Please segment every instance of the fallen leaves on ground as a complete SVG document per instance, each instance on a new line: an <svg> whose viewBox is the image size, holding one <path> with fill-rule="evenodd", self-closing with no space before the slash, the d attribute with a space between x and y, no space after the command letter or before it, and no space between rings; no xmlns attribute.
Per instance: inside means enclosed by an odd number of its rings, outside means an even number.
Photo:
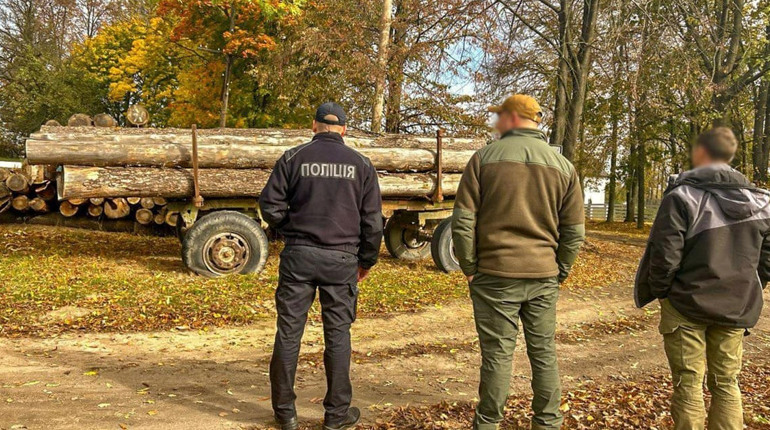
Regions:
<svg viewBox="0 0 770 430"><path fill-rule="evenodd" d="M211 326L243 325L274 315L274 300L280 245L272 243L267 266L261 274L213 279L207 279L189 274L181 263L179 242L173 237L155 237L36 226L0 225L0 336L47 335L69 331L126 331L175 329L204 329ZM411 312L468 297L467 283L461 273L446 274L437 270L430 260L411 262L394 259L383 252L380 262L366 281L360 285L359 314L365 316ZM607 286L632 279L640 253L638 248L609 240L588 238L565 288L590 288ZM311 311L311 318L318 318L319 308L316 303Z"/></svg>
<svg viewBox="0 0 770 430"><path fill-rule="evenodd" d="M668 412L671 389L670 378L666 375L654 375L638 381L630 381L619 377L614 381L604 383L585 381L578 387L564 393L561 410L565 417L564 428L579 430L586 429L661 429L670 428L672 423ZM471 428L474 412L474 404L470 402L443 403L424 407L401 407L379 417L374 425L364 426L364 430L435 430ZM752 366L744 370L741 380L744 396L746 423L748 429L769 429L768 412L770 401L770 366ZM500 428L504 430L528 429L530 421L530 397L526 395L517 395L509 398L504 422Z"/></svg>

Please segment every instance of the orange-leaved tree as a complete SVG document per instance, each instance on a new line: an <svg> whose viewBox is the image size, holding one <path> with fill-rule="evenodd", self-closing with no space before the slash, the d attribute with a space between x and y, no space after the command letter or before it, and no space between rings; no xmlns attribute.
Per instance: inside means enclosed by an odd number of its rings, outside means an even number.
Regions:
<svg viewBox="0 0 770 430"><path fill-rule="evenodd" d="M222 64L219 125L224 128L228 124L227 117L233 76L242 76L260 53L275 48L276 44L275 39L283 26L292 24L301 12L307 0L160 0L158 11L159 16L173 16L176 23L171 36L173 42L191 46L203 56L207 56L212 61ZM208 70L217 69L209 66Z"/></svg>

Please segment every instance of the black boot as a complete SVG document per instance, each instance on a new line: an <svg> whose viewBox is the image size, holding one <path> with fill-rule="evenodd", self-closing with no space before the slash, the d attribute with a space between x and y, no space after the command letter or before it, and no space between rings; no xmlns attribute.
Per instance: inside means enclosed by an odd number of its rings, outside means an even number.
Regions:
<svg viewBox="0 0 770 430"><path fill-rule="evenodd" d="M355 407L350 407L348 411L347 415L342 421L334 423L326 422L324 424L324 430L342 430L354 428L360 420L361 414L359 409Z"/></svg>
<svg viewBox="0 0 770 430"><path fill-rule="evenodd" d="M280 430L297 430L298 428L298 420L296 416L293 417L287 420L283 420L279 419L276 416L275 421L279 424L280 428Z"/></svg>

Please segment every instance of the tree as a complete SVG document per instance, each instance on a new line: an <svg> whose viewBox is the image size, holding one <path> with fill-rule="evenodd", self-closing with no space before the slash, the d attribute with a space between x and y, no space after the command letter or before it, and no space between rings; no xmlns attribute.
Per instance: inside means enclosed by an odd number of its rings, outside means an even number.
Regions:
<svg viewBox="0 0 770 430"><path fill-rule="evenodd" d="M300 12L305 0L283 1L253 0L215 0L203 2L195 0L160 0L159 16L176 21L172 34L172 41L178 43L190 41L195 50L203 54L212 55L224 63L220 96L220 115L219 126L226 128L233 76L243 76L247 60L255 59L262 51L275 49L276 45L275 35L282 25L290 25Z"/></svg>

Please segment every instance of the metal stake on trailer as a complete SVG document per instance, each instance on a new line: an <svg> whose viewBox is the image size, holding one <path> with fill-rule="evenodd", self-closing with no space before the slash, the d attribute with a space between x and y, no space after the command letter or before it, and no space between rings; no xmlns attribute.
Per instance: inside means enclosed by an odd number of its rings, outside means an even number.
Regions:
<svg viewBox="0 0 770 430"><path fill-rule="evenodd" d="M192 201L193 205L197 208L202 208L204 201L200 193L199 181L198 168L198 156L197 133L197 124L192 124L191 128L192 132L192 162L193 172L194 192L194 196Z"/></svg>
<svg viewBox="0 0 770 430"><path fill-rule="evenodd" d="M443 165L443 158L442 154L443 144L443 131L439 128L436 133L437 145L435 166L436 164L436 185L434 193L432 197L433 203L441 203L444 199L442 187Z"/></svg>

